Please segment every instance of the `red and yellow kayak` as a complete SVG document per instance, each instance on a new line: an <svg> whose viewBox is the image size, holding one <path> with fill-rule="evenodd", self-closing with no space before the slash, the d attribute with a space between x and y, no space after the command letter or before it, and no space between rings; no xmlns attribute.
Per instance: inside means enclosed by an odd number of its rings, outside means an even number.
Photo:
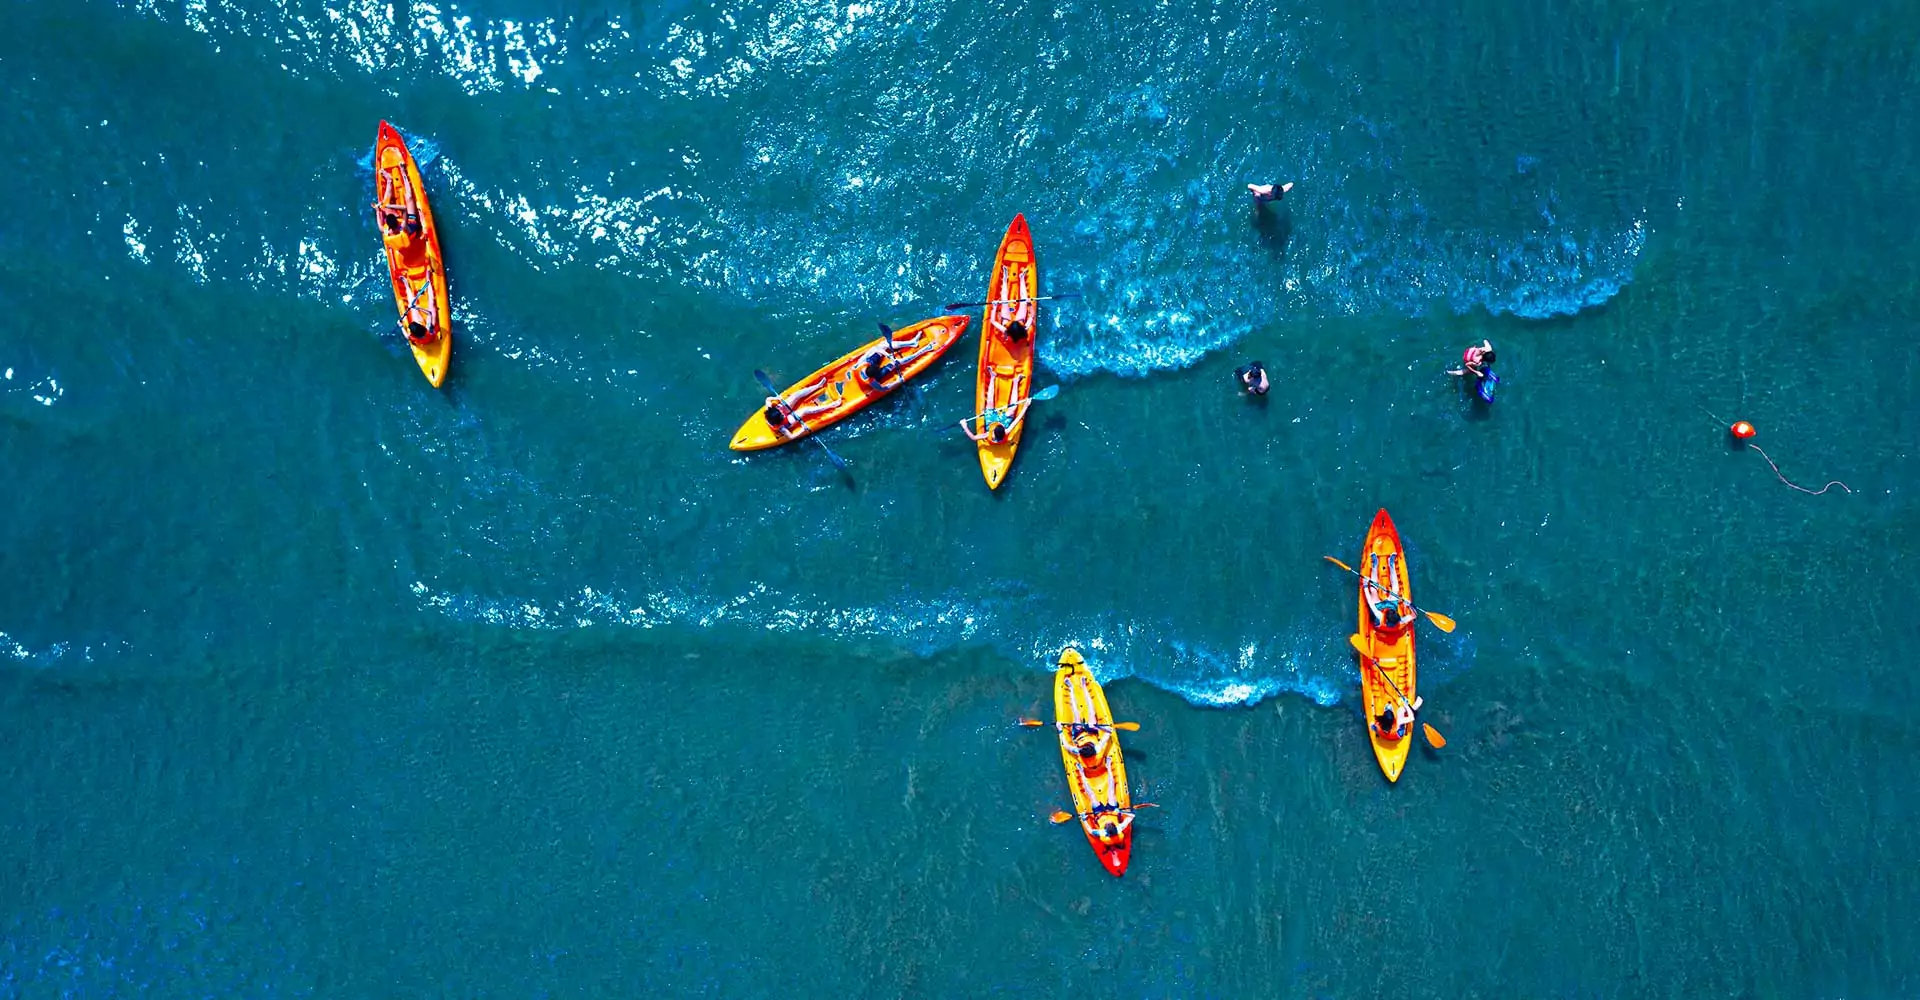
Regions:
<svg viewBox="0 0 1920 1000"><path fill-rule="evenodd" d="M375 216L382 236L403 334L417 324L426 334L408 334L408 347L431 385L441 387L448 371L451 349L450 312L444 263L435 225L418 167L398 130L383 120L379 125L375 153Z"/></svg>
<svg viewBox="0 0 1920 1000"><path fill-rule="evenodd" d="M1069 648L1062 652L1055 677L1056 726L1064 765L1079 824L1106 870L1116 877L1123 875L1130 860L1133 816L1120 745L1105 695L1076 650Z"/></svg>
<svg viewBox="0 0 1920 1000"><path fill-rule="evenodd" d="M1037 295L1037 269L1028 226L1023 214L1015 215L997 251L988 288L980 350L975 412L1010 407L1031 395L1038 306L1032 299ZM1005 479L1025 425L1022 420L1000 444L984 439L978 442L978 459L989 487L996 489ZM1006 336L1009 326L1017 320L1027 333L1017 341Z"/></svg>
<svg viewBox="0 0 1920 1000"><path fill-rule="evenodd" d="M1357 568L1360 574L1358 648L1365 720L1374 755L1389 781L1398 781L1412 742L1412 724L1402 734L1382 729L1378 721L1382 711L1392 710L1402 704L1402 694L1409 701L1416 698L1414 615L1404 546L1386 509L1379 510L1370 527ZM1376 621L1371 607L1376 603L1395 603L1402 623L1388 627ZM1397 601L1386 592L1398 594Z"/></svg>
<svg viewBox="0 0 1920 1000"><path fill-rule="evenodd" d="M967 317L955 315L934 318L894 331L889 355L886 336L860 346L797 382L782 394L791 416L787 425L777 430L768 420L767 407L762 407L743 423L729 445L736 452L766 449L797 440L852 415L927 369L961 337L970 322ZM875 383L868 381L865 360L876 352L884 355L898 368Z"/></svg>

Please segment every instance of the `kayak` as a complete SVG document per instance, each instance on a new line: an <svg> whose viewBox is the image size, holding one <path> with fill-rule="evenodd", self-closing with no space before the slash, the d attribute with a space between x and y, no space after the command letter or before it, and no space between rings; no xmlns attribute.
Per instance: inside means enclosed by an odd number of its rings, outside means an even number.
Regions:
<svg viewBox="0 0 1920 1000"><path fill-rule="evenodd" d="M1381 711L1394 709L1402 703L1402 692L1407 700L1416 698L1414 631L1410 584L1404 549L1398 532L1386 510L1381 508L1371 524L1357 567L1363 579L1359 584L1359 649L1369 650L1371 655L1359 653L1365 722L1375 756L1388 781L1398 781L1412 742L1412 725L1401 734L1382 730L1378 722ZM1398 595L1402 624L1392 628L1376 623L1369 601L1393 601L1384 592L1369 585L1369 579Z"/></svg>
<svg viewBox="0 0 1920 1000"><path fill-rule="evenodd" d="M1111 874L1118 878L1125 872L1130 859L1133 815L1116 811L1132 808L1118 737L1104 693L1078 653L1070 647L1062 653L1055 677L1056 728L1067 778L1074 800L1075 814L1097 857ZM1087 727L1076 732L1075 725Z"/></svg>
<svg viewBox="0 0 1920 1000"><path fill-rule="evenodd" d="M1029 230L1023 214L1016 214L1000 244L989 283L980 350L975 413L1011 406L1031 396L1038 303L1031 301L1037 293L1037 272ZM1025 427L1022 419L999 444L984 438L978 442L978 460L989 487L995 489L1004 481ZM1027 333L1017 340L1007 338L1008 326L1017 320Z"/></svg>
<svg viewBox="0 0 1920 1000"><path fill-rule="evenodd" d="M954 315L925 320L892 333L890 353L886 336L858 347L797 382L781 394L789 424L778 430L769 423L766 406L758 410L740 426L729 447L737 451L752 451L775 447L804 437L850 416L926 370L960 338L970 322L967 317ZM896 368L871 382L866 375L866 359L875 354L883 355Z"/></svg>
<svg viewBox="0 0 1920 1000"><path fill-rule="evenodd" d="M403 335L417 322L426 336L408 335L407 343L424 375L433 386L441 387L449 368L451 345L446 277L437 231L417 165L398 130L383 120L379 125L375 153L375 216L383 240Z"/></svg>

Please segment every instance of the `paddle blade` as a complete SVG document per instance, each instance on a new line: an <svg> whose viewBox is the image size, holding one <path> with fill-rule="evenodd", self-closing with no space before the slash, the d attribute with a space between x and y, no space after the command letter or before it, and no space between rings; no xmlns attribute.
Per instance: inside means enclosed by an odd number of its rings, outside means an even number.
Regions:
<svg viewBox="0 0 1920 1000"><path fill-rule="evenodd" d="M1350 635L1349 642L1351 647L1362 657L1366 659L1373 659L1371 652L1359 634L1355 633Z"/></svg>
<svg viewBox="0 0 1920 1000"><path fill-rule="evenodd" d="M1136 722L1121 722L1114 724L1114 728L1118 730L1133 731L1139 731L1141 725Z"/></svg>
<svg viewBox="0 0 1920 1000"><path fill-rule="evenodd" d="M1354 569L1345 563L1331 556L1323 556L1324 559L1344 570L1355 575L1359 575Z"/></svg>
<svg viewBox="0 0 1920 1000"><path fill-rule="evenodd" d="M779 392L765 372L757 369L752 373L754 377L769 393L778 396Z"/></svg>
<svg viewBox="0 0 1920 1000"><path fill-rule="evenodd" d="M1073 814L1063 811L1054 811L1049 818L1051 823L1058 825L1070 821L1074 818Z"/></svg>
<svg viewBox="0 0 1920 1000"><path fill-rule="evenodd" d="M1019 718L1019 725L1026 727L1040 727L1046 724L1040 719Z"/></svg>
<svg viewBox="0 0 1920 1000"><path fill-rule="evenodd" d="M1423 613L1433 625L1445 633L1452 633L1456 627L1456 622L1449 617L1423 609Z"/></svg>
<svg viewBox="0 0 1920 1000"><path fill-rule="evenodd" d="M946 304L943 308L949 312L960 309L973 307L983 304L981 303L955 302Z"/></svg>
<svg viewBox="0 0 1920 1000"><path fill-rule="evenodd" d="M1032 401L1041 401L1053 399L1059 394L1060 387L1056 384L1044 388L1032 394L1029 398Z"/></svg>
<svg viewBox="0 0 1920 1000"><path fill-rule="evenodd" d="M1446 740L1442 736L1433 726L1423 723L1423 731L1430 745L1436 749L1443 748L1446 744Z"/></svg>

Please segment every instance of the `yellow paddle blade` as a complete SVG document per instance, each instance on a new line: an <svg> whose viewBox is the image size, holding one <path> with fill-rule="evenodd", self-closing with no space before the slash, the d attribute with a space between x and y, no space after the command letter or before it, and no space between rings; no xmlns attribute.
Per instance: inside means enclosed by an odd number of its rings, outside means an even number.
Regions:
<svg viewBox="0 0 1920 1000"><path fill-rule="evenodd" d="M1050 816L1050 821L1054 824L1060 824L1065 823L1074 819L1073 814L1063 811L1055 811Z"/></svg>
<svg viewBox="0 0 1920 1000"><path fill-rule="evenodd" d="M1350 573L1354 573L1358 575L1354 569L1345 563L1331 556L1323 556L1324 559L1332 563L1342 569Z"/></svg>
<svg viewBox="0 0 1920 1000"><path fill-rule="evenodd" d="M1027 727L1037 727L1047 725L1042 720L1025 718L1019 718L1019 725Z"/></svg>
<svg viewBox="0 0 1920 1000"><path fill-rule="evenodd" d="M1114 724L1114 728L1118 730L1133 731L1139 731L1141 725L1136 722L1121 722Z"/></svg>
<svg viewBox="0 0 1920 1000"><path fill-rule="evenodd" d="M1456 627L1455 621L1447 616L1422 609L1422 612L1433 625L1445 633L1452 633Z"/></svg>
<svg viewBox="0 0 1920 1000"><path fill-rule="evenodd" d="M1430 745L1436 749L1444 747L1447 742L1433 726L1423 723L1423 731Z"/></svg>
<svg viewBox="0 0 1920 1000"><path fill-rule="evenodd" d="M1350 635L1349 641L1352 648L1363 657L1370 660L1375 658L1359 633Z"/></svg>

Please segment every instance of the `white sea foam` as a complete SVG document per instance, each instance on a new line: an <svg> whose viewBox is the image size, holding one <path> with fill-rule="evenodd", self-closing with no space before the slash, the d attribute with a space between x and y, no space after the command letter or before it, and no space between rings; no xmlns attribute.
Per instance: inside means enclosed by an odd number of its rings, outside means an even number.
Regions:
<svg viewBox="0 0 1920 1000"><path fill-rule="evenodd" d="M881 641L922 656L970 645L984 644L1017 661L1050 668L1061 647L1080 648L1103 681L1133 676L1203 705L1251 704L1289 691L1330 706L1344 697L1347 661L1305 635L1246 640L1225 648L1173 636L1164 625L1121 619L1090 620L1051 627L1022 621L1019 610L951 600L905 599L878 606L831 607L757 585L731 597L711 597L661 589L637 595L621 595L589 586L567 594L539 598L490 596L449 592L417 580L409 589L420 606L462 621L477 621L508 628L548 631L600 627L726 629ZM999 636L1032 636L1026 643L1006 644Z"/></svg>

